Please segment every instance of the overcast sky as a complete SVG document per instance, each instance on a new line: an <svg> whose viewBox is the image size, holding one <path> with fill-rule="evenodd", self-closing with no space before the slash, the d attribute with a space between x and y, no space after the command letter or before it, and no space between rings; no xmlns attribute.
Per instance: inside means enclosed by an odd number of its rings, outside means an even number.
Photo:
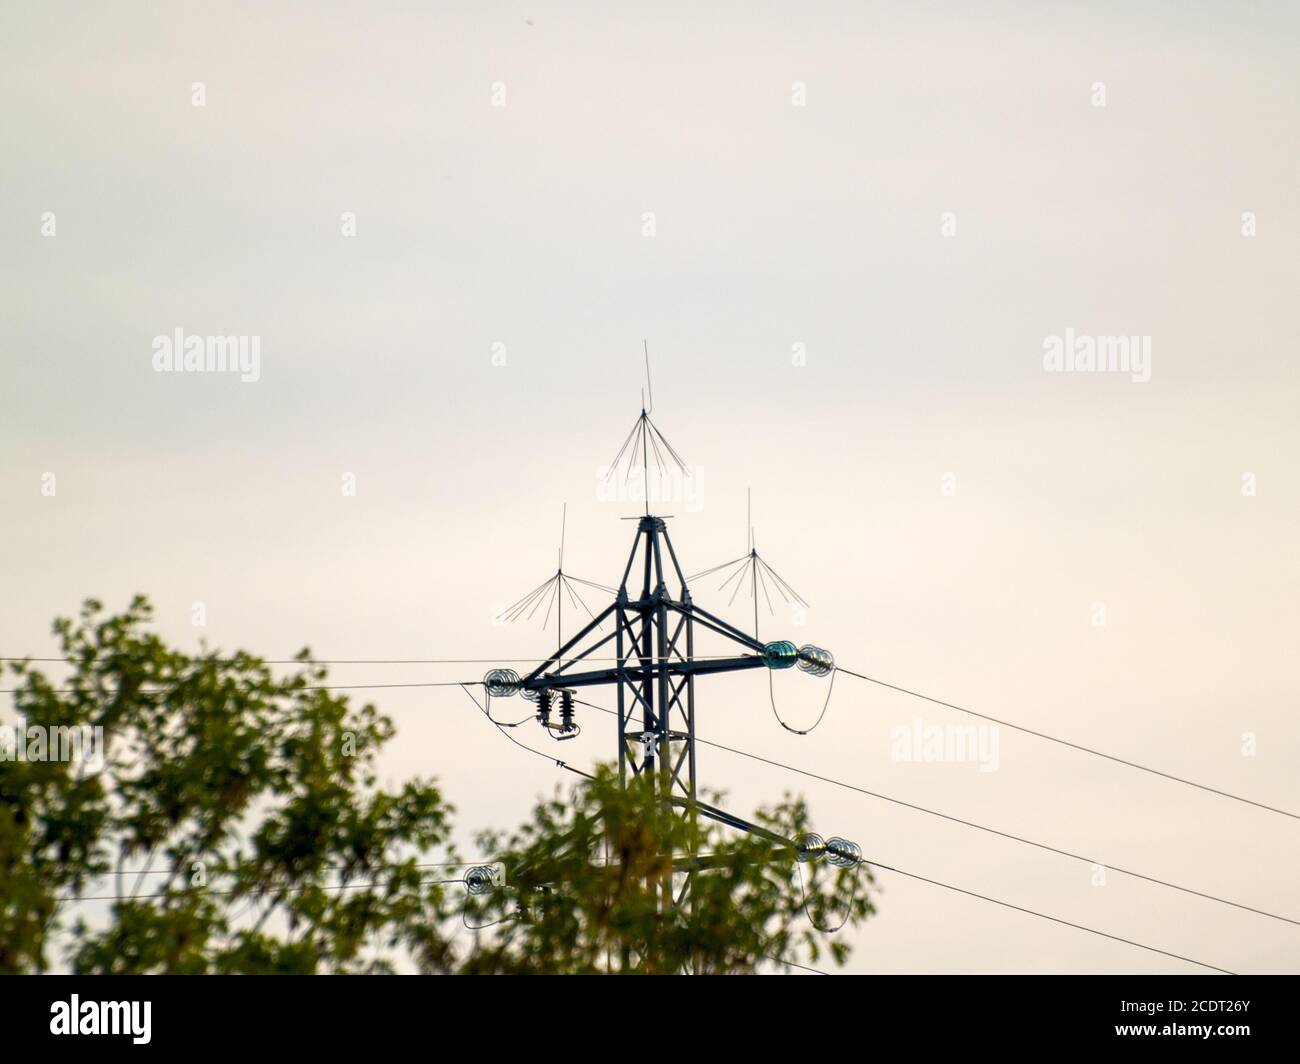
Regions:
<svg viewBox="0 0 1300 1064"><path fill-rule="evenodd" d="M2 653L50 654L49 622L92 594L119 609L138 591L153 598L161 631L178 645L341 658L529 658L553 646L554 624L494 625L492 613L554 572L562 504L568 503L566 570L615 584L632 538L635 501L602 499L597 478L640 412L643 339L652 356L656 422L697 472L695 492L667 506L676 551L692 573L744 552L748 488L760 552L812 605L802 618L779 602L760 633L829 647L841 665L1282 808L1299 810L1296 648L1300 611L1297 239L1297 14L1293 4L660 4L538 4L6 5L0 25L0 561ZM820 774L1298 919L1299 823L1002 729L997 764L899 761L894 729L978 722L842 676L822 727L800 739L774 721L762 673L700 681L699 735ZM871 859L1237 971L1295 971L1300 929L1224 907L1058 857L714 749L700 750L700 777L742 815L792 789L808 797L819 830L856 840ZM879 916L856 933L851 972L1192 972L1195 967L882 872ZM573 779L510 744L453 688L375 692L400 729L384 764L388 780L437 775L466 830L518 823L537 796ZM154 371L155 337L185 334L258 337L259 375ZM1044 350L1073 337L1136 337L1150 373L1045 371ZM487 665L339 668L338 683L479 679ZM775 676L778 706L797 725L816 716L826 684L795 672ZM561 755L579 766L615 756L613 723L596 718ZM704 580L695 598L739 622L752 607Z"/></svg>

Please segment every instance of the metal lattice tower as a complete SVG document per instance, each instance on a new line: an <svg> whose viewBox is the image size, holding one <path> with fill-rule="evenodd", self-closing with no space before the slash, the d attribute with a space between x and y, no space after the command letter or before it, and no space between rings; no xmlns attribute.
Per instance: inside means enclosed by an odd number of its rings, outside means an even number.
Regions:
<svg viewBox="0 0 1300 1064"><path fill-rule="evenodd" d="M648 776L658 799L682 815L702 814L735 828L777 838L766 830L698 800L696 784L696 678L701 675L767 667L776 653L780 659L777 667L794 664L798 653L792 644L763 644L694 603L663 518L648 514L638 519L637 533L614 602L596 614L589 623L519 682L523 692L614 687L618 717L618 759L620 780L626 783L630 776ZM726 638L749 653L726 657L695 658L695 641L698 627ZM613 643L614 667L586 670L582 664ZM677 861L685 876L701 863L690 853ZM681 893L664 899L670 903L680 902L686 886ZM597 631L608 620L613 629L602 635Z"/></svg>
<svg viewBox="0 0 1300 1064"><path fill-rule="evenodd" d="M786 640L764 643L695 603L663 518L649 513L649 471L652 461L662 474L669 465L685 471L685 463L659 431L644 408L610 468L611 475L625 459L629 471L639 464L645 481L646 513L638 518L636 535L614 598L567 641L560 638L555 652L522 678L511 670L492 670L484 681L490 695L521 694L539 703L539 719L559 738L571 737L573 693L583 688L612 688L616 698L619 781L626 787L631 778L645 778L667 814L692 818L701 816L800 850L801 845L700 800L697 791L696 732L696 680L702 676L761 668L786 669L796 665L812 675L823 676L834 670L830 653L813 646L798 648ZM711 866L708 855L671 854L670 872L654 885L664 909L682 904L689 894L691 875ZM751 539L750 554L699 575L707 575L743 562L738 572L748 574L755 602L769 572L783 595L787 586L756 553ZM731 653L697 657L696 637L706 633L726 640ZM548 720L555 693L571 713L558 729ZM585 668L611 657L613 667ZM835 838L844 848L847 861L854 844ZM552 581L564 580L562 569Z"/></svg>

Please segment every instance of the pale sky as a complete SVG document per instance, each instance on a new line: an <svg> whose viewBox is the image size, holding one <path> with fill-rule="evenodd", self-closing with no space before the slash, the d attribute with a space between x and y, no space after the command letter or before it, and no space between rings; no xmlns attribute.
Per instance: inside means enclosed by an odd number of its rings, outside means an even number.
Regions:
<svg viewBox="0 0 1300 1064"><path fill-rule="evenodd" d="M744 552L749 487L759 550L813 607L761 616L762 635L827 646L843 666L1275 806L1300 811L1297 643L1300 585L1295 266L1300 86L1295 6L1206 4L659 4L643 9L551 2L495 4L5 5L0 21L0 584L0 653L51 654L50 622L93 594L115 610L146 592L169 640L287 657L304 645L333 658L509 658L545 655L555 627L492 624L492 613L554 572L561 505L568 503L567 571L609 585L621 575L637 503L601 500L596 480L640 412L643 339L652 353L656 423L699 473L699 497L669 505L674 546L692 573ZM905 800L1300 920L1300 823L1002 729L997 769L891 758L893 729L976 722L841 676L823 726L801 739L774 722L760 672L700 681L699 735ZM1300 929L1197 899L1036 850L704 747L700 777L743 816L789 789L807 796L818 830L858 841L868 858L1241 972L1300 968ZM1195 972L1195 967L881 872L880 914L854 934L853 972ZM536 797L573 778L512 746L453 688L374 692L400 730L384 762L387 782L434 774L471 832L520 822ZM153 340L174 331L260 337L260 378L153 371ZM1044 340L1066 335L1149 337L1151 375L1044 372ZM488 665L338 668L338 683L480 679ZM775 678L784 716L815 717L825 682L785 672ZM617 753L608 717L557 755L586 766ZM700 604L742 622L751 606L704 581L692 589Z"/></svg>

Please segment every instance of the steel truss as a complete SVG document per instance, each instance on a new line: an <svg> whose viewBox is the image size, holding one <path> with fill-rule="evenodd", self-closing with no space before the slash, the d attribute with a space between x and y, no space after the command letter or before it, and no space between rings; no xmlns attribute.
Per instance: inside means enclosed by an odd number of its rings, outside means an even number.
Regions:
<svg viewBox="0 0 1300 1064"><path fill-rule="evenodd" d="M647 514L639 518L637 532L614 602L593 616L589 623L520 681L524 692L613 686L617 701L619 778L625 787L629 778L648 777L655 795L674 815L702 815L736 829L754 833L789 846L795 843L698 799L697 790L695 681L698 676L769 667L763 643L694 603L663 518ZM695 854L673 855L672 870L657 886L664 908L680 905L688 897L691 875L708 864ZM697 628L723 637L747 652L728 657L695 658ZM585 670L582 664L613 643L614 667ZM606 620L613 620L612 630L596 637ZM640 583L635 598L628 589Z"/></svg>

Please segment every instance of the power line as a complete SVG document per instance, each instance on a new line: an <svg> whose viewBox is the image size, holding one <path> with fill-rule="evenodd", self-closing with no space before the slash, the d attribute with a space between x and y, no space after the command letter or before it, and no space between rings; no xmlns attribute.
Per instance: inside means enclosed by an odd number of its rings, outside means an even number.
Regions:
<svg viewBox="0 0 1300 1064"><path fill-rule="evenodd" d="M1238 973L1183 955L1164 950L1053 916L981 894L898 868L863 859L864 864L936 886L1046 920L1155 953L1229 975Z"/></svg>
<svg viewBox="0 0 1300 1064"><path fill-rule="evenodd" d="M390 881L373 881L343 884L307 884L296 887L268 887L245 891L236 889L226 890L209 890L203 887L195 891L174 893L162 892L152 894L121 897L117 895L89 896L68 895L54 899L60 903L78 903L96 901L136 901L153 900L169 897L185 897L187 893L214 896L228 896L246 894L251 897L280 892L296 893L316 888L327 890L344 890L383 886ZM419 882L423 884L464 884L463 878L435 880L421 875Z"/></svg>
<svg viewBox="0 0 1300 1064"><path fill-rule="evenodd" d="M471 685L481 685L481 681L445 681L439 682L388 683L372 684L306 685L298 690L350 690L404 688L425 688L448 687ZM57 694L72 694L81 693L72 688L53 689L50 693ZM168 692L166 688L141 689L142 694L160 694ZM26 689L20 688L0 689L0 694L26 693Z"/></svg>
<svg viewBox="0 0 1300 1064"><path fill-rule="evenodd" d="M111 870L91 875L89 879L103 879L112 876L172 875L173 869L165 867L156 868ZM452 862L418 862L411 866L415 868L468 868L495 863L493 858L480 858L475 860ZM328 864L321 866L324 871L342 871L346 866L338 864ZM393 866L394 871L401 866Z"/></svg>
<svg viewBox="0 0 1300 1064"><path fill-rule="evenodd" d="M493 719L487 707L479 703L469 690L469 685L461 684L466 694L484 716L497 728L499 732L517 746L526 751L552 762L558 767L582 776L588 779L595 779L592 775L571 765L564 761L554 757L527 745L514 738L508 730L518 725L504 724Z"/></svg>
<svg viewBox="0 0 1300 1064"><path fill-rule="evenodd" d="M1187 786L1300 821L1299 814L1194 781L1145 765L949 702L836 665L835 671L968 715ZM522 658L450 659L255 659L263 664L334 665L366 664L383 665L406 664L464 664L536 661L535 657ZM462 686L466 683L477 686L481 681L445 681L408 683L308 685L304 690L354 690ZM72 663L78 659L0 656L0 661L24 661L48 663ZM624 663L641 660L637 654L620 657L583 657L583 661ZM696 660L719 659L728 655L693 655ZM231 663L237 659L216 659L190 658L195 661L213 660L219 663ZM0 689L0 694L21 693L21 688ZM54 689L53 694L74 694L74 689Z"/></svg>
<svg viewBox="0 0 1300 1064"><path fill-rule="evenodd" d="M954 891L958 893L1043 919L1164 956L1200 966L1223 974L1234 975L1232 971L1190 957L1165 950L1054 916L998 899L878 862L862 859L861 863ZM702 739L697 734L694 741L739 753L743 752ZM590 707L612 715L616 712L594 704L579 700L574 700ZM777 762L768 762L779 767L790 768Z"/></svg>
<svg viewBox="0 0 1300 1064"><path fill-rule="evenodd" d="M831 973L792 961L767 955L763 955L763 959L787 967L797 968L809 973L819 975L830 975Z"/></svg>
<svg viewBox="0 0 1300 1064"><path fill-rule="evenodd" d="M874 861L864 860L865 864L1043 919L1151 952L1227 974L1236 974L1217 966L1057 917ZM1011 839L1080 860L1090 860L1079 855L896 799L783 763L696 736L697 742L813 778ZM1113 866L1106 865L1118 872L1286 922L1296 924L1294 920ZM554 763L558 767L590 778L589 774L518 741L499 723L492 721L499 731L520 748ZM479 711L488 714L468 690L469 683L414 685L419 686L461 686ZM59 901L118 901L115 895L96 897L66 897ZM320 889L355 889L362 886L379 886L378 881L369 883L324 886ZM582 700L574 701L613 716L617 712ZM141 895L129 900L147 900L168 895ZM239 891L210 891L212 895L235 894ZM463 883L462 879L432 881L439 883ZM270 893L273 888L264 888L260 893Z"/></svg>
<svg viewBox="0 0 1300 1064"><path fill-rule="evenodd" d="M698 742L904 807L1089 864L1098 864L1124 875L1300 927L1298 920L1125 868L912 803L716 742L696 737ZM838 671L1017 730L1205 790L1291 817L1296 815L1133 763L967 709L837 667ZM468 687L481 685L480 681L449 681L443 682L307 686L305 690L343 690L460 686L480 710L487 716L486 710L469 694ZM557 758L526 745L510 735L506 728L513 727L491 719L487 718L515 745L564 769L589 778L589 774ZM579 703L613 715L613 711L576 698ZM53 692L57 694L77 693L66 689ZM0 693L16 693L16 689L7 689Z"/></svg>
<svg viewBox="0 0 1300 1064"><path fill-rule="evenodd" d="M1299 820L1299 815L1189 780L985 714L850 670L837 669L868 682L1049 741L1177 782ZM692 728L692 740L781 768L956 823L1077 860L1095 864L1102 863L1075 853L888 796L731 747L694 736ZM876 862L867 861L866 864L961 893L972 897L1162 955L1229 974L1234 974L1215 966L1030 909ZM304 685L303 690L352 690L443 687L460 686L475 705L502 734L521 749L552 762L558 767L589 778L589 774L518 741L506 730L518 726L494 720L487 705L481 705L470 691L470 686L482 686L481 681L447 681L435 682L368 684ZM1299 921L1116 866L1108 866L1122 874L1277 920L1299 926ZM329 662L313 659L294 659L265 662L272 664L404 664L460 663L501 659L351 659L347 663L338 658ZM640 653L612 658L581 657L575 660L604 660L622 663L634 660L644 662L645 655ZM582 704L617 717L617 712L578 699ZM352 889L368 884L346 884L322 889ZM115 900L116 895L102 898L66 899L59 900ZM32 660L72 662L76 659L25 659ZM562 648L550 661L558 663L563 652ZM19 693L24 689L9 689L0 693ZM70 688L56 692L66 694L77 693ZM212 894L234 894L240 891L214 892ZM165 693L165 689L154 690L149 693ZM166 895L145 895L144 899ZM440 882L455 883L461 880L445 880ZM216 661L222 659L195 659Z"/></svg>
<svg viewBox="0 0 1300 1064"><path fill-rule="evenodd" d="M1294 919L1098 860L1054 846L948 814L836 779L720 743L697 737L698 743L849 790L1029 846L1086 863L1100 866L1127 876L1300 927L1300 920ZM584 705L612 715L616 712L578 699Z"/></svg>
<svg viewBox="0 0 1300 1064"><path fill-rule="evenodd" d="M898 692L1052 742L1188 786L1294 819L1300 820L1300 815L1219 789L1180 777L1088 747L988 715L856 672L836 666L837 671Z"/></svg>
<svg viewBox="0 0 1300 1064"><path fill-rule="evenodd" d="M475 664L530 663L538 660L537 655L508 658L503 657L468 659L329 659L319 658L265 659L250 655L244 659L230 658L212 658L201 656L186 656L184 660L229 664L245 662L272 665L350 665L365 664L382 665L405 664ZM0 656L0 661L21 661L41 663L77 663L82 659L65 657ZM582 661L623 662L639 660L637 654L620 657L583 656ZM730 655L694 655L697 660L722 658ZM578 580L565 574L566 578Z"/></svg>

